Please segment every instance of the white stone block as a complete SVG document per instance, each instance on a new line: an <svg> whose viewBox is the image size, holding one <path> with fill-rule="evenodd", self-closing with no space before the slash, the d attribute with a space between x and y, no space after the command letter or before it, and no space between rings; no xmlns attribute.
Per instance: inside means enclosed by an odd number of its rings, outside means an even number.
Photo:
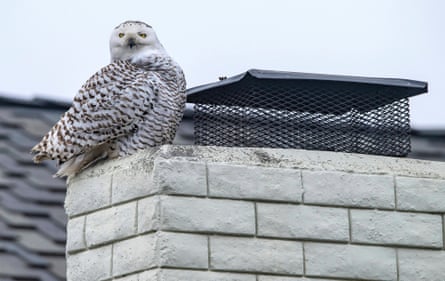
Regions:
<svg viewBox="0 0 445 281"><path fill-rule="evenodd" d="M304 203L330 205L367 207L378 208L395 208L394 187L393 177L386 175L376 175L354 174L339 172L317 171L302 171L304 191Z"/></svg>
<svg viewBox="0 0 445 281"><path fill-rule="evenodd" d="M283 276L265 275L259 275L258 277L258 281L345 281L347 280L333 279L324 279L315 278L295 277L287 277Z"/></svg>
<svg viewBox="0 0 445 281"><path fill-rule="evenodd" d="M349 241L349 228L348 213L347 209L298 205L273 204L265 203L257 203L258 235L262 236L273 237L298 238L321 240L330 240Z"/></svg>
<svg viewBox="0 0 445 281"><path fill-rule="evenodd" d="M183 270L165 269L161 270L162 281L256 281L255 275L251 274L242 274L228 273L205 271L193 271ZM145 280L138 280L141 281L147 281Z"/></svg>
<svg viewBox="0 0 445 281"><path fill-rule="evenodd" d="M72 281L82 281L101 280L106 279L111 277L111 247L110 245L102 247L93 249L67 256L67 280Z"/></svg>
<svg viewBox="0 0 445 281"><path fill-rule="evenodd" d="M113 281L139 281L139 276L136 272L135 274L132 274L124 277L118 278L114 278ZM156 281L158 280L154 280L152 281Z"/></svg>
<svg viewBox="0 0 445 281"><path fill-rule="evenodd" d="M86 242L89 247L96 245L101 244L115 240L119 240L136 234L136 201L97 211L86 216L86 228L85 232Z"/></svg>
<svg viewBox="0 0 445 281"><path fill-rule="evenodd" d="M155 233L139 236L124 241L116 242L113 246L113 276L120 276L138 271L147 270L157 266L157 257L158 251L156 246L157 244L157 238Z"/></svg>
<svg viewBox="0 0 445 281"><path fill-rule="evenodd" d="M141 169L129 169L123 169L115 171L113 175L112 188L112 203L114 204L154 194L159 191L154 184L152 178L152 172Z"/></svg>
<svg viewBox="0 0 445 281"><path fill-rule="evenodd" d="M443 245L442 220L440 215L402 212L381 211L369 210L353 210L351 212L352 241L377 244L403 245L410 246L419 246L441 248Z"/></svg>
<svg viewBox="0 0 445 281"><path fill-rule="evenodd" d="M227 273L223 272L202 271L194 270L172 269L160 269L158 268L147 271L145 271L139 274L139 281L256 281L255 275L251 274Z"/></svg>
<svg viewBox="0 0 445 281"><path fill-rule="evenodd" d="M108 206L111 204L111 174L102 174L101 175L85 178L73 178L68 187L65 202L65 209L68 217L70 217Z"/></svg>
<svg viewBox="0 0 445 281"><path fill-rule="evenodd" d="M206 168L205 163L201 162L174 160L161 160L155 162L153 173L153 180L163 194L183 194L201 196L207 196L207 187Z"/></svg>
<svg viewBox="0 0 445 281"><path fill-rule="evenodd" d="M159 265L169 267L191 268L200 269L208 269L208 241L206 236L202 235L161 232L158 235Z"/></svg>
<svg viewBox="0 0 445 281"><path fill-rule="evenodd" d="M250 166L210 163L208 163L208 173L209 195L214 197L235 198L270 200L297 202L301 202L302 189L300 172L299 170L282 168L272 168L256 166Z"/></svg>
<svg viewBox="0 0 445 281"><path fill-rule="evenodd" d="M138 224L137 229L137 233L142 233L151 231L159 229L160 213L160 199L158 195L138 200L137 221Z"/></svg>
<svg viewBox="0 0 445 281"><path fill-rule="evenodd" d="M161 269L157 268L155 269L153 269L139 273L138 276L138 281L167 281L165 280L161 280L161 274L160 276Z"/></svg>
<svg viewBox="0 0 445 281"><path fill-rule="evenodd" d="M302 246L301 242L278 240L251 238L227 237L210 236L210 249L211 269L227 271L248 272L252 272L295 275L303 274L303 261Z"/></svg>
<svg viewBox="0 0 445 281"><path fill-rule="evenodd" d="M177 197L162 197L161 202L161 227L165 230L173 230L197 232L211 232L222 233L245 234L255 234L255 218L254 203L250 202L229 200L199 198Z"/></svg>
<svg viewBox="0 0 445 281"><path fill-rule="evenodd" d="M378 280L397 280L396 257L395 249L382 247L334 244L308 243L304 243L306 276L341 278Z"/></svg>
<svg viewBox="0 0 445 281"><path fill-rule="evenodd" d="M440 212L445 213L445 180L433 179L428 179L405 177L396 177L396 193L398 206L396 208L403 210L410 210L430 212Z"/></svg>
<svg viewBox="0 0 445 281"><path fill-rule="evenodd" d="M445 251L416 250L399 249L398 255L399 259L399 271L400 281L441 281L445 280Z"/></svg>
<svg viewBox="0 0 445 281"><path fill-rule="evenodd" d="M80 216L82 217L78 217L71 219L69 219L67 225L67 237L66 248L68 253L75 251L81 250L86 248L86 245L84 237L85 223L85 216Z"/></svg>

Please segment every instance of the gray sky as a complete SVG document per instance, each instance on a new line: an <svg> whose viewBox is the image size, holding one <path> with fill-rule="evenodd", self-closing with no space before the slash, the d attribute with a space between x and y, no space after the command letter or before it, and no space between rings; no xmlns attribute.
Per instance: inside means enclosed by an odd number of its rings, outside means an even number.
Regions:
<svg viewBox="0 0 445 281"><path fill-rule="evenodd" d="M429 94L411 99L412 126L426 128L445 127L445 15L445 1L437 0L288 0L231 0L217 1L193 0L137 1L133 0L95 1L89 0L61 1L35 0L1 1L0 8L0 23L3 27L0 44L0 92L6 95L28 98L38 96L70 101L80 87L93 73L109 62L108 41L112 29L121 22L132 19L145 21L153 26L166 49L181 65L185 71L189 87L215 81L219 75L231 76L253 68L318 73L404 78L429 82Z"/></svg>

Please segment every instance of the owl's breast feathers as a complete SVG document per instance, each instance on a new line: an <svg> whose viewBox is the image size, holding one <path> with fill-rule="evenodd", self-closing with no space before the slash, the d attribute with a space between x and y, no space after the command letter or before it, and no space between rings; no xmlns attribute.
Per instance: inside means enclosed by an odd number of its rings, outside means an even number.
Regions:
<svg viewBox="0 0 445 281"><path fill-rule="evenodd" d="M37 163L47 159L57 159L62 165L56 176L72 175L99 159L128 155L147 147L171 143L182 116L185 103L185 79L181 68L169 57L155 57L142 60L134 64L127 61L116 61L104 67L90 78L82 87L76 95L70 108L36 146L31 149L36 154L33 160Z"/></svg>

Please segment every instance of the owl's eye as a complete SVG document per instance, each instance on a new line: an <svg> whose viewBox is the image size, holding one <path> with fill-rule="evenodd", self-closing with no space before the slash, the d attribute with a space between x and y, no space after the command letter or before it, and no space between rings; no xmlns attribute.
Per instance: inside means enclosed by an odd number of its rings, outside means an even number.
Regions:
<svg viewBox="0 0 445 281"><path fill-rule="evenodd" d="M125 37L124 36L125 34L124 33L120 33L118 34L119 38Z"/></svg>
<svg viewBox="0 0 445 281"><path fill-rule="evenodd" d="M143 38L146 38L147 36L147 34L145 33L139 33L139 36Z"/></svg>

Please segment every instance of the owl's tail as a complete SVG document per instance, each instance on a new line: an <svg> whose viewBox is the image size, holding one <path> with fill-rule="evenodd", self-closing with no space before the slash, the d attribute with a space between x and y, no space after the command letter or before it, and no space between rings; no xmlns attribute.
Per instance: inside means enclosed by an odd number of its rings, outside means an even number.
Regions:
<svg viewBox="0 0 445 281"><path fill-rule="evenodd" d="M101 160L110 157L110 143L104 143L99 145L88 151L81 154L75 156L66 161L61 164L59 169L53 177L62 177L66 176L70 177L75 175L82 170L87 168Z"/></svg>

